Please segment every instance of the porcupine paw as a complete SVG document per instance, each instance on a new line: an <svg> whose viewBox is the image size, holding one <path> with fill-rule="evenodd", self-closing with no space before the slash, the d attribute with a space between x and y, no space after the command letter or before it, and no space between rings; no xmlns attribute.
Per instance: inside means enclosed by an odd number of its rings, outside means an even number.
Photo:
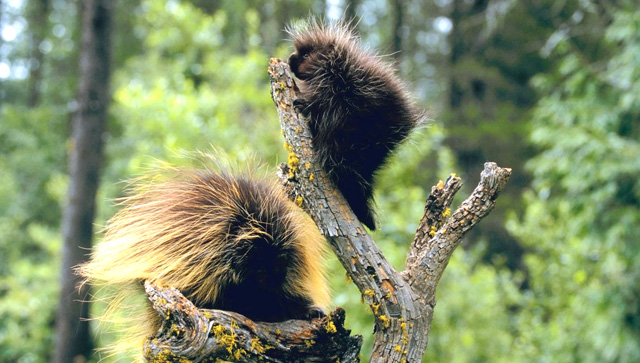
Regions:
<svg viewBox="0 0 640 363"><path fill-rule="evenodd" d="M320 307L316 306L310 306L308 311L307 314L307 319L310 320L316 319L318 318L322 318L326 316L326 314Z"/></svg>
<svg viewBox="0 0 640 363"><path fill-rule="evenodd" d="M309 116L308 105L310 104L304 99L300 98L296 98L293 102L293 105L296 110L306 117Z"/></svg>

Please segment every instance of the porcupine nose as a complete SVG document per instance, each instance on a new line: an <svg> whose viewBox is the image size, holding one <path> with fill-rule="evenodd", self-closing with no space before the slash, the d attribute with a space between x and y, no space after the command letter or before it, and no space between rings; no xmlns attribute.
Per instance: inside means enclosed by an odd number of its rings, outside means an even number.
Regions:
<svg viewBox="0 0 640 363"><path fill-rule="evenodd" d="M299 64L299 56L297 52L294 52L289 56L288 61L287 61L292 71L295 73L297 72Z"/></svg>

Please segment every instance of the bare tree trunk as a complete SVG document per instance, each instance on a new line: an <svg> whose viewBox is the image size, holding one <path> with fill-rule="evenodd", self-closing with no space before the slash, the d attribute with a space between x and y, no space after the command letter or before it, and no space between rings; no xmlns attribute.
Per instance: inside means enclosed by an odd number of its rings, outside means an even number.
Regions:
<svg viewBox="0 0 640 363"><path fill-rule="evenodd" d="M315 0L314 5L315 13L323 15L321 16L326 18L327 4L326 0ZM286 20L289 21L289 19Z"/></svg>
<svg viewBox="0 0 640 363"><path fill-rule="evenodd" d="M491 10L489 6L497 4L486 0L452 0L449 18L453 24L449 36L449 77L448 102L444 123L448 129L447 144L453 152L465 180L473 180L484 160L495 160L500 163L507 164L520 171L513 179L505 197L515 201L520 200L524 189L528 187L530 180L524 165L533 152L526 142L514 146L513 139L526 140L526 117L535 99L535 93L531 91L528 80L538 72L544 71L545 63L536 52L531 52L532 44L540 44L540 39L546 39L545 30L529 18L543 8L542 4L531 6L532 10L519 9L526 7L515 1L511 12L501 15L491 15L501 30L490 31L491 27L486 19ZM514 210L519 213L518 202L513 205L499 207L478 227L469 234L469 242L486 240L488 246L483 257L486 261L492 261L497 255L506 257L506 265L512 269L523 269L523 248L505 228L506 214ZM526 47L519 47L518 44L530 44ZM469 130L478 130L470 135ZM505 134L507 128L511 136Z"/></svg>
<svg viewBox="0 0 640 363"><path fill-rule="evenodd" d="M4 103L5 95L6 91L4 87L3 86L3 79L0 78L0 110L1 110ZM3 25L3 15L4 11L3 7L4 5L2 0L0 0L0 29L2 29ZM0 36L0 50L2 47L4 42L2 36ZM0 53L0 61L4 61L3 60Z"/></svg>
<svg viewBox="0 0 640 363"><path fill-rule="evenodd" d="M392 43L392 50L395 58L398 59L401 57L402 45L402 28L404 24L404 15L403 0L393 0L394 14L393 32Z"/></svg>
<svg viewBox="0 0 640 363"><path fill-rule="evenodd" d="M64 240L61 290L56 327L57 341L53 361L57 363L85 361L91 355L92 345L88 321L88 285L78 288L79 278L73 271L73 267L85 261L92 242L95 202L103 159L103 136L107 120L107 114L110 97L109 87L110 73L112 0L85 0L81 2L82 12L82 35L80 61L80 77L77 98L78 108L73 117L73 147L70 154L69 163L70 180L68 204L64 212L62 226Z"/></svg>
<svg viewBox="0 0 640 363"><path fill-rule="evenodd" d="M350 21L356 18L357 14L357 10L358 2L357 0L345 0L344 5L344 18L348 21ZM357 20L355 21L354 22L354 27L357 23Z"/></svg>
<svg viewBox="0 0 640 363"><path fill-rule="evenodd" d="M46 37L48 30L48 17L50 5L50 0L33 0L31 6L29 20L29 28L31 36L31 54L28 85L27 106L33 108L39 105L41 98L41 90L42 72L44 60L44 54L39 47Z"/></svg>

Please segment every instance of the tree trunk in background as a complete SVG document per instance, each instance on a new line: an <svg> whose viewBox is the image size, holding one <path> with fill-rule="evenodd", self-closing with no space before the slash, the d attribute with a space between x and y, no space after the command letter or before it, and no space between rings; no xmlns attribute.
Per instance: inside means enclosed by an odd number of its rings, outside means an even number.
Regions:
<svg viewBox="0 0 640 363"><path fill-rule="evenodd" d="M530 85L530 78L547 69L547 63L538 52L550 34L550 29L544 27L534 15L551 6L550 1L543 1L534 6L524 2L500 3L500 0L452 0L449 17L453 25L449 37L450 53L449 64L450 68L448 98L448 109L445 113L445 125L450 132L446 142L455 154L460 169L464 171L463 179L469 180L471 185L483 162L489 160L514 169L510 184L503 194L505 199L481 225L470 233L468 238L473 241L485 239L489 242L485 260L491 260L498 255L506 256L506 264L513 269L520 268L523 249L504 227L507 211L514 208L518 212L522 205L520 201L523 190L529 186L530 177L523 166L533 153L527 142L529 111L536 102L536 96ZM504 13L496 10L507 9Z"/></svg>
<svg viewBox="0 0 640 363"><path fill-rule="evenodd" d="M326 17L327 6L326 1L327 0L316 0L313 2L313 6L315 10L315 13L319 14L323 17Z"/></svg>
<svg viewBox="0 0 640 363"><path fill-rule="evenodd" d="M393 0L394 13L392 44L392 49L393 55L396 59L400 59L403 55L401 53L403 49L402 38L402 28L404 24L404 15L403 0Z"/></svg>
<svg viewBox="0 0 640 363"><path fill-rule="evenodd" d="M79 277L73 273L73 267L85 261L92 244L94 215L101 168L103 161L103 138L108 116L110 71L112 0L85 0L81 2L82 20L82 36L80 54L80 75L77 98L78 108L73 117L72 149L69 158L70 181L68 203L63 215L62 228L64 240L61 291L56 326L56 350L54 354L54 363L83 362L91 355L92 346L88 321L88 286L84 285L78 290Z"/></svg>
<svg viewBox="0 0 640 363"><path fill-rule="evenodd" d="M348 21L351 21L352 19L356 19L356 20L353 25L355 26L357 22L356 15L357 17L357 11L358 1L356 0L345 0L344 11L344 19Z"/></svg>
<svg viewBox="0 0 640 363"><path fill-rule="evenodd" d="M47 36L49 28L48 23L48 17L50 6L50 0L34 0L30 2L30 12L28 16L28 20L31 37L31 55L29 71L28 93L27 98L27 107L32 108L39 106L41 98L41 90L42 74L44 59L44 54L41 50L40 46Z"/></svg>
<svg viewBox="0 0 640 363"><path fill-rule="evenodd" d="M3 86L3 79L0 79L0 110L1 110L6 96L5 93L6 91ZM4 5L2 0L0 0L0 29L2 29L3 25L3 5ZM2 48L4 41L2 36L0 36L0 49ZM0 61L4 60L3 59L0 54Z"/></svg>

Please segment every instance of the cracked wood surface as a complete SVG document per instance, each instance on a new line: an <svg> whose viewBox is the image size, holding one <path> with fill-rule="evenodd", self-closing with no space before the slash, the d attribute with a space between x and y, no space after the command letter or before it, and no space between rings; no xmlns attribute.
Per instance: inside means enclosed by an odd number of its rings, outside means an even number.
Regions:
<svg viewBox="0 0 640 363"><path fill-rule="evenodd" d="M470 197L447 219L453 197L461 186L461 179L453 176L433 188L409 254L405 271L399 274L388 262L370 236L359 222L340 193L332 184L315 159L311 145L311 135L305 119L293 106L296 88L287 63L275 58L270 60L269 72L272 84L271 93L277 107L286 147L289 153L288 163L280 167L279 175L290 198L309 213L327 239L352 280L356 284L376 318L376 334L371 362L388 362L419 361L426 350L430 325L435 304L435 288L454 250L460 243L464 234L490 212L500 191L506 186L511 172L509 168L500 168L494 163L486 163L479 185Z"/></svg>
<svg viewBox="0 0 640 363"><path fill-rule="evenodd" d="M220 359L226 361L287 363L294 362L357 362L362 340L362 336L350 336L350 331L344 328L345 311L339 308L327 316L309 321L299 320L290 320L279 323L268 323L254 322L242 315L232 312L210 309L198 309L176 289L162 287L146 282L145 289L154 308L163 319L162 326L157 336L146 340L143 350L143 358L149 362L212 362Z"/></svg>
<svg viewBox="0 0 640 363"><path fill-rule="evenodd" d="M329 242L351 279L357 286L376 318L375 340L370 362L419 362L426 350L435 301L436 287L455 248L460 244L465 233L491 211L500 192L507 184L512 169L499 167L494 163L486 163L479 183L473 192L454 212L450 211L453 198L462 185L461 179L453 175L432 188L426 202L424 214L408 253L405 270L399 273L388 262L371 237L357 219L340 193L333 185L315 159L311 145L311 136L305 119L294 108L295 84L287 64L276 58L270 60L271 93L277 109L289 157L287 163L280 166L278 174L289 197L311 216ZM232 312L197 309L175 289L163 289L147 284L147 291L156 309L165 319L162 329L145 343L145 360L150 361L177 361L183 357L195 362L211 357L247 362L263 359L270 362L320 362L339 357L341 362L357 362L362 340L361 336L349 336L350 332L343 327L344 310L338 309L325 318L308 321L293 320L280 323L258 323ZM328 321L336 323L330 343L326 342ZM234 336L233 346L230 350L228 335ZM269 347L267 354L260 355L263 346ZM315 349L304 350L310 343ZM315 337L324 344L316 345ZM220 326L217 336L213 329Z"/></svg>

